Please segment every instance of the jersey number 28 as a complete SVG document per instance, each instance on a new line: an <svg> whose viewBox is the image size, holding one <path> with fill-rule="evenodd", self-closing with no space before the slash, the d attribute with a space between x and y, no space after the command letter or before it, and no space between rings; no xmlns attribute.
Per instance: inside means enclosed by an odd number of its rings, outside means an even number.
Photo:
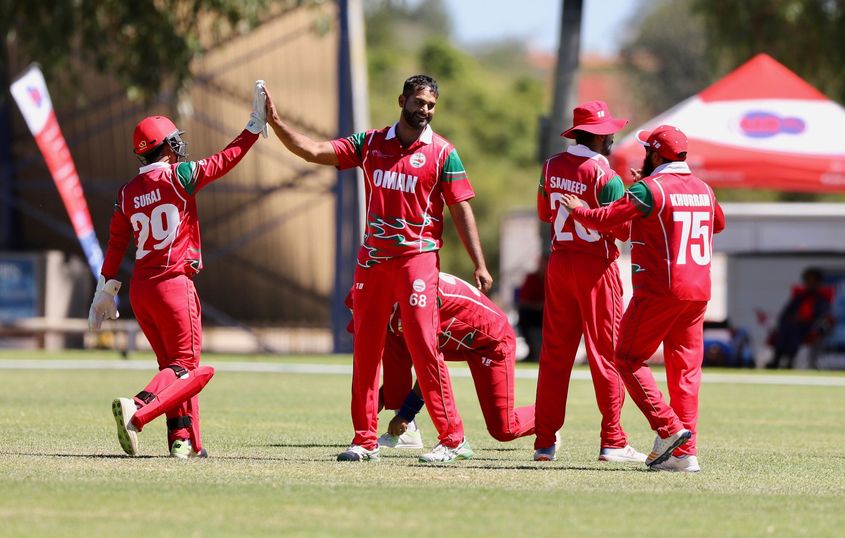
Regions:
<svg viewBox="0 0 845 538"><path fill-rule="evenodd" d="M561 193L553 192L550 197L551 209L557 212L554 222L554 237L556 241L573 241L573 233L563 231L566 222L570 216L568 209L562 204L563 196ZM594 230L587 228L582 224L574 220L574 227L576 235L582 240L586 242L598 242L602 237L600 233ZM582 206L589 208L589 206L583 199L581 202Z"/></svg>
<svg viewBox="0 0 845 538"><path fill-rule="evenodd" d="M144 213L140 212L132 214L130 218L133 228L137 233L137 240L136 259L142 259L153 250L146 249L150 234L156 242L152 244L152 249L161 250L167 247L173 242L180 224L180 217L178 208L172 204L160 204L153 209L149 217Z"/></svg>

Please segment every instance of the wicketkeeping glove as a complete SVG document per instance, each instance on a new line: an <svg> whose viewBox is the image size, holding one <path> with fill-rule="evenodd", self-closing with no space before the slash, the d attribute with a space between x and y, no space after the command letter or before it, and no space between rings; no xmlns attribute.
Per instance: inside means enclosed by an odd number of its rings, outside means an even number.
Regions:
<svg viewBox="0 0 845 538"><path fill-rule="evenodd" d="M121 282L113 279L106 281L102 274L99 278L95 294L89 312L88 322L90 330L100 330L103 319L119 319L119 314L115 302L115 297L121 287Z"/></svg>
<svg viewBox="0 0 845 538"><path fill-rule="evenodd" d="M255 80L253 96L253 106L249 121L245 129L255 134L262 134L266 139L268 136L268 131L266 119L265 103L266 97L264 90L264 80Z"/></svg>

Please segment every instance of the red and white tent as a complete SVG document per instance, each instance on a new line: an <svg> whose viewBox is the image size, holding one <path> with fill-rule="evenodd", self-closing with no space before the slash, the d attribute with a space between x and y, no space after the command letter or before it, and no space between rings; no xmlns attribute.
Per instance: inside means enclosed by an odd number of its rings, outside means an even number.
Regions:
<svg viewBox="0 0 845 538"><path fill-rule="evenodd" d="M845 192L845 109L825 96L787 68L766 54L759 54L706 89L646 123L615 145L611 159L613 166L626 180L630 180L628 169L641 167L645 150L634 138L638 129L650 129L663 124L673 125L685 132L689 140L688 162L694 173L715 187L758 188L806 192Z"/></svg>

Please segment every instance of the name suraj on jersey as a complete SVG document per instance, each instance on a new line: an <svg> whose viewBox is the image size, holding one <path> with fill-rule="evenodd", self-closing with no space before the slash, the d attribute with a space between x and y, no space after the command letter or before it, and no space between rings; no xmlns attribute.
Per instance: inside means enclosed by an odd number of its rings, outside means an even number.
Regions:
<svg viewBox="0 0 845 538"><path fill-rule="evenodd" d="M141 208L161 200L161 196L160 192L157 187L156 189L148 193L133 197L134 208Z"/></svg>

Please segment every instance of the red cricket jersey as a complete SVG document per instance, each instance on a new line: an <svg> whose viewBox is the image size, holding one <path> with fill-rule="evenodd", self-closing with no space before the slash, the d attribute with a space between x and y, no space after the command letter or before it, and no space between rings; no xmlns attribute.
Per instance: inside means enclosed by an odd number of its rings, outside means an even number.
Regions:
<svg viewBox="0 0 845 538"><path fill-rule="evenodd" d="M580 198L587 208L601 207L621 197L624 192L624 186L617 174L612 170L606 158L582 145L570 146L565 152L554 155L545 162L537 203L538 215L541 220L552 223L552 251L568 249L587 253L613 260L619 255L613 234L599 232L589 228L571 218L568 209L560 203L563 194L572 194Z"/></svg>
<svg viewBox="0 0 845 538"><path fill-rule="evenodd" d="M604 229L632 219L631 234L632 251L631 259L634 296L673 297L683 300L705 301L710 299L711 287L710 273L713 234L721 232L725 226L724 215L710 186L692 174L686 162L671 162L658 167L653 174L632 186L625 198L605 208L588 211L578 207L572 214L586 225Z"/></svg>
<svg viewBox="0 0 845 538"><path fill-rule="evenodd" d="M245 130L222 151L210 157L197 161L170 164L158 162L142 167L138 175L120 189L111 222L108 246L102 270L104 277L113 278L117 275L121 261L130 240L133 236L136 249L133 278L151 279L183 274L192 277L202 269L200 231L195 196L205 186L224 175L236 165L256 141L258 135Z"/></svg>
<svg viewBox="0 0 845 538"><path fill-rule="evenodd" d="M444 203L450 205L473 198L474 193L456 150L449 141L438 135L428 125L416 141L406 148L402 146L396 134L396 124L379 130L374 130L331 141L339 162L338 169L345 169L357 166L364 170L367 204L367 221L363 243L358 255L358 265L368 267L394 257L437 250L441 247Z"/></svg>
<svg viewBox="0 0 845 538"><path fill-rule="evenodd" d="M453 275L441 272L438 287L438 300L440 311L440 328L438 332L439 348L447 358L454 357L448 352L475 353L493 358L497 356L492 353L508 334L514 337L512 328L505 313L485 295L469 283ZM401 336L401 322L397 307L390 317L388 337Z"/></svg>

